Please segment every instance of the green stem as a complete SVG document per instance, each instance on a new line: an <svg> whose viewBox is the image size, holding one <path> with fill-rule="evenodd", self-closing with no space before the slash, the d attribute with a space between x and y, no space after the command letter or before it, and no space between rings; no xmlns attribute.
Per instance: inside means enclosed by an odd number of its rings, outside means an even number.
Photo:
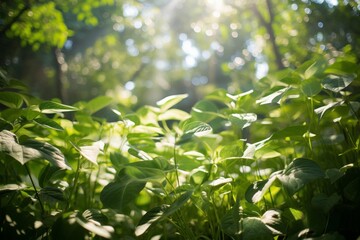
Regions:
<svg viewBox="0 0 360 240"><path fill-rule="evenodd" d="M45 212L44 207L40 198L37 190L32 177L30 173L30 171L26 163L25 166L24 164L27 173L29 177L32 184L33 188L35 192L36 198L38 199L41 209L41 210L42 215L43 217Z"/></svg>
<svg viewBox="0 0 360 240"><path fill-rule="evenodd" d="M175 136L175 141L173 149L174 162L175 166L175 172L177 181L177 185L180 186L179 176L178 171L178 166L176 154L176 140L177 136Z"/></svg>
<svg viewBox="0 0 360 240"><path fill-rule="evenodd" d="M80 158L79 156L78 161L77 167L74 180L72 189L71 190L68 201L66 208L67 211L69 209L71 200L77 187L78 180L80 173Z"/></svg>

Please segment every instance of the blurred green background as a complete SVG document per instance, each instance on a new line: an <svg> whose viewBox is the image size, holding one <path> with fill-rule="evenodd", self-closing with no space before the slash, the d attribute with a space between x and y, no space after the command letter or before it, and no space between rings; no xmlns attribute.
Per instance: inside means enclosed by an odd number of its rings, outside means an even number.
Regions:
<svg viewBox="0 0 360 240"><path fill-rule="evenodd" d="M58 98L65 103L72 104L81 100L87 100L100 95L107 95L119 100L125 107L134 107L153 103L165 96L172 94L189 93L190 97L184 103L183 108L188 109L193 103L215 88L224 88L230 93L252 89L255 81L270 73L286 67L295 67L305 61L318 55L326 56L329 62L339 55L344 47L354 52L356 56L360 56L360 0L354 0L181 0L100 0L96 1L90 0L9 0L0 2L0 67L13 77L24 81L35 95L45 99Z"/></svg>

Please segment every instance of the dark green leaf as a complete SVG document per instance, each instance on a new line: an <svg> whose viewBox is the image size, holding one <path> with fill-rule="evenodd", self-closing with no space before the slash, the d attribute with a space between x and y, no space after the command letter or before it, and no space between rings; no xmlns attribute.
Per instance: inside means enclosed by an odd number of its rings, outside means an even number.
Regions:
<svg viewBox="0 0 360 240"><path fill-rule="evenodd" d="M272 232L270 230L261 220L261 219L254 217L249 217L240 220L240 225L241 223L242 228L240 232L241 239L246 240L252 240L256 239L263 240L272 240L273 238Z"/></svg>
<svg viewBox="0 0 360 240"><path fill-rule="evenodd" d="M291 126L278 131L274 133L271 137L271 139L284 139L287 137L301 137L307 132L308 128L307 126L301 125L299 126Z"/></svg>
<svg viewBox="0 0 360 240"><path fill-rule="evenodd" d="M146 182L137 180L133 178L126 174L124 170L122 170L114 182L112 182L105 186L101 193L100 198L102 202L105 207L119 209L120 211L124 210L126 206L136 198L137 198L140 192L145 186Z"/></svg>
<svg viewBox="0 0 360 240"><path fill-rule="evenodd" d="M39 177L38 179L40 187L45 187L49 182L49 181L54 174L60 170L61 169L56 166L53 166L49 164L42 169L39 175Z"/></svg>
<svg viewBox="0 0 360 240"><path fill-rule="evenodd" d="M283 173L277 176L277 177L281 182L287 192L292 195L298 191L304 186L308 183L314 180L324 177L324 173L318 165L313 161L308 159L302 158L298 158L293 161L285 168Z"/></svg>
<svg viewBox="0 0 360 240"><path fill-rule="evenodd" d="M2 104L6 106L6 107L13 108L17 108L17 109L21 107L23 103L23 99L21 95L17 93L13 92L0 92L0 104Z"/></svg>

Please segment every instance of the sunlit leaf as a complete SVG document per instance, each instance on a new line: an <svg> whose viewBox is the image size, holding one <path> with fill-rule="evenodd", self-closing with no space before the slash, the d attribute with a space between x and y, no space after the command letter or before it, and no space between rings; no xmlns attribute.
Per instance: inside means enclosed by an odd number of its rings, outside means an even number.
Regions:
<svg viewBox="0 0 360 240"><path fill-rule="evenodd" d="M142 235L151 225L162 217L168 205L164 205L162 206L153 208L147 212L146 213L140 220L135 230L135 235L138 236Z"/></svg>
<svg viewBox="0 0 360 240"><path fill-rule="evenodd" d="M158 118L160 122L161 121L174 120L178 120L182 121L187 120L185 119L192 117L187 112L177 109L170 109L166 111L165 112L160 114Z"/></svg>
<svg viewBox="0 0 360 240"><path fill-rule="evenodd" d="M40 102L39 109L40 109L42 113L47 113L45 114L51 113L57 113L74 111L78 111L78 108L60 103L56 102L49 101L45 101L41 103Z"/></svg>
<svg viewBox="0 0 360 240"><path fill-rule="evenodd" d="M46 128L48 128L53 129L58 131L62 131L64 130L59 124L52 120L48 118L42 117L34 119L34 123L35 122L40 125Z"/></svg>
<svg viewBox="0 0 360 240"><path fill-rule="evenodd" d="M112 234L115 232L113 227L112 226L102 225L100 221L98 221L101 214L101 212L100 211L96 211L93 209L91 210L85 210L82 215L78 214L76 217L76 222L85 229L101 237L109 239L112 238ZM105 217L104 214L103 217Z"/></svg>
<svg viewBox="0 0 360 240"><path fill-rule="evenodd" d="M180 139L181 140L178 140L177 144L181 144L188 141L189 140L194 136L199 137L204 136L212 132L212 129L210 125L206 123L198 121L194 121L188 123L183 126L183 132L184 132Z"/></svg>
<svg viewBox="0 0 360 240"><path fill-rule="evenodd" d="M284 224L282 217L282 213L278 210L268 210L262 215L261 220L267 227L271 230L272 234L278 235L283 234L286 230L286 224Z"/></svg>
<svg viewBox="0 0 360 240"><path fill-rule="evenodd" d="M337 101L335 102L331 102L327 104L326 105L315 109L314 112L319 115L320 115L320 118L322 118L326 111L330 110L331 109L344 103L344 101Z"/></svg>
<svg viewBox="0 0 360 240"><path fill-rule="evenodd" d="M54 165L60 168L66 169L70 169L69 165L67 164L64 156L60 150L49 144L45 142L41 142L33 140L28 140L21 145L18 142L16 135L11 132L5 130L0 133L0 151L12 157L16 160L23 164L31 160L38 159L46 159Z"/></svg>
<svg viewBox="0 0 360 240"><path fill-rule="evenodd" d="M257 100L256 103L262 105L266 104L275 103L279 104L281 99L284 94L289 88L287 87L278 90L272 93L271 94L261 98L262 99Z"/></svg>
<svg viewBox="0 0 360 240"><path fill-rule="evenodd" d="M175 105L180 102L184 99L188 97L188 94L181 94L177 95L173 95L169 96L166 97L161 100L159 100L156 104L160 107L162 111L165 111L169 109Z"/></svg>
<svg viewBox="0 0 360 240"><path fill-rule="evenodd" d="M99 96L95 98L86 103L84 109L90 114L92 114L102 109L107 106L113 102L113 98L106 96Z"/></svg>
<svg viewBox="0 0 360 240"><path fill-rule="evenodd" d="M323 86L324 88L334 92L339 92L351 84L355 77L350 75L346 76L329 75L329 76L322 81Z"/></svg>
<svg viewBox="0 0 360 240"><path fill-rule="evenodd" d="M229 117L229 119L232 124L233 125L241 129L248 127L251 123L256 121L257 119L257 115L253 113L244 113L242 114L231 114Z"/></svg>

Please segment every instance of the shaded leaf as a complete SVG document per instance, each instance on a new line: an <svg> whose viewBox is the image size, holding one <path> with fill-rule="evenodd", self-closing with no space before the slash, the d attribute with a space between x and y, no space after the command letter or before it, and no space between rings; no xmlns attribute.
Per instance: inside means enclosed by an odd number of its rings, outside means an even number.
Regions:
<svg viewBox="0 0 360 240"><path fill-rule="evenodd" d="M284 187L289 194L292 195L298 191L304 186L308 183L314 180L324 177L324 173L320 167L313 161L308 159L302 158L298 158L293 161L284 169L283 173L277 176L277 177L281 182Z"/></svg>
<svg viewBox="0 0 360 240"><path fill-rule="evenodd" d="M316 95L322 90L320 81L316 78L308 78L310 79L303 80L301 83L301 88L305 95L309 97L315 96Z"/></svg>
<svg viewBox="0 0 360 240"><path fill-rule="evenodd" d="M119 209L120 211L124 210L127 205L131 202L138 196L140 192L145 186L146 182L137 180L133 178L126 174L123 169L118 175L115 181L110 183L104 187L100 195L101 201L105 207Z"/></svg>
<svg viewBox="0 0 360 240"><path fill-rule="evenodd" d="M240 232L241 239L246 240L251 240L255 239L264 240L272 240L273 238L272 232L270 230L261 220L261 219L254 217L249 217L240 220L240 225L241 223L242 228Z"/></svg>
<svg viewBox="0 0 360 240"><path fill-rule="evenodd" d="M15 108L17 109L21 107L23 103L23 99L21 95L17 93L13 92L0 92L0 104L2 104L6 106L7 107L11 108Z"/></svg>

